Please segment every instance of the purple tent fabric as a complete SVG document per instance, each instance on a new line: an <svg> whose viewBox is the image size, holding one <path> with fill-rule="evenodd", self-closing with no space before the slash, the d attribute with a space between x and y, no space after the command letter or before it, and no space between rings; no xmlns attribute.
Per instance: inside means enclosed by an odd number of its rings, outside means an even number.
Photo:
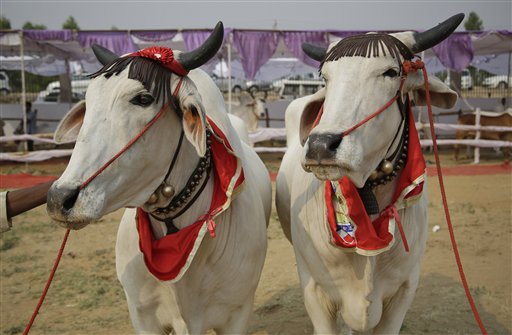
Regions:
<svg viewBox="0 0 512 335"><path fill-rule="evenodd" d="M205 40L209 37L213 30L184 30L181 32L186 47L188 51L194 50L204 43ZM231 28L224 28L224 44L232 30Z"/></svg>
<svg viewBox="0 0 512 335"><path fill-rule="evenodd" d="M195 49L202 45L212 32L212 30L183 30L181 33L183 38L186 49L185 51L190 51ZM213 71L215 64L218 60L218 57L214 57L205 64L200 67L205 71L209 73ZM224 31L224 44L232 30L231 28L225 28ZM223 52L222 48L221 46L219 53Z"/></svg>
<svg viewBox="0 0 512 335"><path fill-rule="evenodd" d="M68 29L64 30L23 30L23 35L33 40L40 41L58 40L61 41L68 41L72 40L72 31Z"/></svg>
<svg viewBox="0 0 512 335"><path fill-rule="evenodd" d="M118 55L121 55L137 51L137 47L134 43L130 35L126 32L111 31L105 32L97 32L79 31L77 34L77 39L81 46L85 48L89 48L94 44L98 44L110 50Z"/></svg>
<svg viewBox="0 0 512 335"><path fill-rule="evenodd" d="M257 72L273 55L278 45L278 34L273 32L241 31L234 30L233 35L233 43L239 54L242 65L245 75L248 80L253 80Z"/></svg>
<svg viewBox="0 0 512 335"><path fill-rule="evenodd" d="M472 61L474 53L473 45L470 36L467 34L453 34L445 40L432 48L434 52L444 66L452 70L461 71L467 67Z"/></svg>
<svg viewBox="0 0 512 335"><path fill-rule="evenodd" d="M302 50L302 43L308 43L313 44L322 47L327 47L328 43L326 33L325 31L288 31L286 32L282 32L283 39L286 46L291 51L293 55L304 63L311 66L318 68L319 64L320 63L308 57Z"/></svg>
<svg viewBox="0 0 512 335"><path fill-rule="evenodd" d="M157 42L171 40L176 36L177 32L178 31L132 31L131 34L141 40L149 42Z"/></svg>

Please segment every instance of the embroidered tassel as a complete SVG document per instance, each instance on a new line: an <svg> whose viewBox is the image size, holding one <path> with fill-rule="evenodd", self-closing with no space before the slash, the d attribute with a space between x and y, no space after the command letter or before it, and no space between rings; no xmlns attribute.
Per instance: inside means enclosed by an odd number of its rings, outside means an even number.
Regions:
<svg viewBox="0 0 512 335"><path fill-rule="evenodd" d="M213 238L216 237L216 233L215 228L216 230L216 224L214 220L213 219L216 215L222 211L222 207L219 207L211 212L202 216L197 220L199 221L203 221L207 223L207 227L211 237Z"/></svg>
<svg viewBox="0 0 512 335"><path fill-rule="evenodd" d="M214 220L210 218L208 218L207 221L208 230L212 238L216 237L216 231L215 233L216 225L216 224Z"/></svg>

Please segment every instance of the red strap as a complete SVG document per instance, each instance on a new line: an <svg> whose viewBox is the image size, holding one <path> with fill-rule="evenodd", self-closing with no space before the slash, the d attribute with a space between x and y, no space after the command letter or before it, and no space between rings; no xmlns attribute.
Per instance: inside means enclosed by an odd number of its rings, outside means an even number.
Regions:
<svg viewBox="0 0 512 335"><path fill-rule="evenodd" d="M170 102L167 102L142 130L131 140L115 155L92 175L80 186L80 191L84 188L102 172L133 145L136 141L146 133L149 129L161 116L164 112L169 106ZM174 91L173 95L177 96L183 80L183 77L181 77Z"/></svg>
<svg viewBox="0 0 512 335"><path fill-rule="evenodd" d="M398 99L400 92L400 90L399 92L383 106L378 110L361 121L355 125L351 127L342 133L342 136L345 136L349 134L353 131L361 126L381 113L386 110Z"/></svg>
<svg viewBox="0 0 512 335"><path fill-rule="evenodd" d="M404 245L405 251L409 253L409 248L406 236L404 232L403 227L401 223L400 217L396 208L393 204L392 206L388 207L384 212L383 215L387 215L390 218L394 218L396 223L398 227L399 232Z"/></svg>
<svg viewBox="0 0 512 335"><path fill-rule="evenodd" d="M429 120L431 132L431 136L433 143L433 147L436 165L444 209L447 224L454 253L461 280L469 303L477 323L483 335L484 334L488 334L482 321L472 297L465 275L459 253L455 238L447 201L444 185L438 151L436 135L434 129L434 123L429 90L427 72L424 66L422 69L424 78Z"/></svg>

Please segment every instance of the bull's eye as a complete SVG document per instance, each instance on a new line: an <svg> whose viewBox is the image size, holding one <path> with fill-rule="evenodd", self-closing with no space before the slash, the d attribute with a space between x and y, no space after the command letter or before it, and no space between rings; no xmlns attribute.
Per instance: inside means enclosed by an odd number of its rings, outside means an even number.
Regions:
<svg viewBox="0 0 512 335"><path fill-rule="evenodd" d="M154 100L153 96L147 93L142 93L137 95L130 100L130 103L144 107L146 107L150 105L154 102Z"/></svg>
<svg viewBox="0 0 512 335"><path fill-rule="evenodd" d="M395 69L391 68L389 69L383 73L383 76L387 77L391 77L391 78L399 76L398 75L398 73Z"/></svg>

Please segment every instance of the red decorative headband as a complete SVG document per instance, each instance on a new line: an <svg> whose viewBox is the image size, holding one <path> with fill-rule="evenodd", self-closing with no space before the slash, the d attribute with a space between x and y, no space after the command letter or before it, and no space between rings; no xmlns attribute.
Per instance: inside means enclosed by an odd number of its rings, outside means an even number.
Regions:
<svg viewBox="0 0 512 335"><path fill-rule="evenodd" d="M157 61L172 72L177 74L181 76L186 76L189 72L180 64L178 60L174 58L174 54L172 49L166 47L158 46L153 46L140 50L129 55L130 56L138 56L146 58L155 60Z"/></svg>

